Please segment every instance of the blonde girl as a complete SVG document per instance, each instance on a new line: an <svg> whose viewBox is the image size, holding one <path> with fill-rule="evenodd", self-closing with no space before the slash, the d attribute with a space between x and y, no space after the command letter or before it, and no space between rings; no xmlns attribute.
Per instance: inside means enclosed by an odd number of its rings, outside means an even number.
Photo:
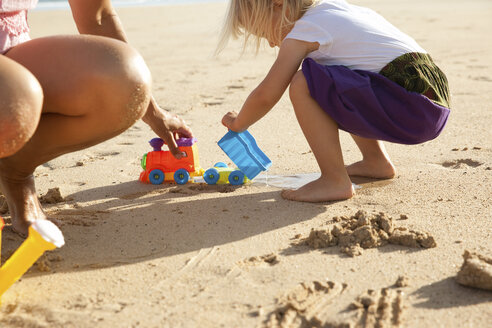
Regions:
<svg viewBox="0 0 492 328"><path fill-rule="evenodd" d="M449 93L446 77L434 63L429 54L410 37L399 30L374 11L350 4L343 0L231 0L229 6L218 50L222 49L230 38L244 36L245 43L254 40L258 51L262 39L266 39L271 47L279 47L278 56L265 78L249 95L239 113L229 111L221 121L226 127L234 131L243 131L260 119L277 103L287 88L299 123L321 170L321 177L295 190L284 190L281 196L291 200L313 202L347 199L353 196L354 192L349 176L362 176L376 178L392 178L396 171L381 141L409 144L422 143L438 136L446 123L449 113ZM362 160L347 166L344 165L339 138L339 129L350 132L362 154Z"/></svg>

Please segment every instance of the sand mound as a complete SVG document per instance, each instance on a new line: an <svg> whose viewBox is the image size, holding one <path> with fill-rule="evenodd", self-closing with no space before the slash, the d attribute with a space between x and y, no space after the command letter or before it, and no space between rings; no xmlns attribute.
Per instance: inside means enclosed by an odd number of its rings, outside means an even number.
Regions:
<svg viewBox="0 0 492 328"><path fill-rule="evenodd" d="M279 259L277 254L273 253L272 253L260 256L254 256L247 259L241 262L240 263L240 264L248 266L249 265L257 265L266 263L270 265L274 265L279 263Z"/></svg>
<svg viewBox="0 0 492 328"><path fill-rule="evenodd" d="M410 230L404 227L394 227L393 219L382 212L371 216L363 210L359 210L355 215L349 218L343 217L336 217L332 220L337 223L327 229L312 230L307 238L301 240L299 244L304 244L314 249L324 248L338 245L341 247L341 251L351 256L357 256L362 254L364 249L382 246L389 243L411 247L431 248L437 246L433 236L427 233Z"/></svg>
<svg viewBox="0 0 492 328"><path fill-rule="evenodd" d="M65 201L65 200L61 195L60 189L58 187L54 187L56 188L49 189L45 195L39 197L40 202L43 204L52 204L59 203Z"/></svg>
<svg viewBox="0 0 492 328"><path fill-rule="evenodd" d="M483 256L483 255L465 250L464 255L463 253L464 262L460 270L457 275L456 279L459 284L463 285L492 291L492 258Z"/></svg>

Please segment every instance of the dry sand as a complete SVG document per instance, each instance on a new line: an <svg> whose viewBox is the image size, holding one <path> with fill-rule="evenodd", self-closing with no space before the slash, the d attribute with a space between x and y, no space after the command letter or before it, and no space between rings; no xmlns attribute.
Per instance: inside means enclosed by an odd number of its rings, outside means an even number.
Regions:
<svg viewBox="0 0 492 328"><path fill-rule="evenodd" d="M489 274L492 245L492 36L492 3L488 0L477 1L438 0L432 1L360 0L355 3L372 7L413 37L430 52L449 77L454 104L447 127L438 139L418 146L386 145L399 171L393 180L380 181L354 180L361 187L354 198L346 201L322 204L295 203L281 199L278 188L260 184L231 188L139 184L140 157L151 149L146 142L155 135L141 121L121 135L103 144L53 160L36 170L38 190L42 196L56 186L62 195L52 191L45 206L49 214L61 222L67 245L46 255L17 283L5 293L0 311L0 327L225 327L300 326L331 326L485 327L492 322L492 292L458 285L456 279L465 249L470 251L472 267L485 269L479 279L460 279L474 283ZM219 123L224 112L239 109L242 101L266 73L276 54L268 48L256 57L248 54L239 59L239 43L233 43L218 60L211 57L225 4L118 9L131 43L143 54L153 72L155 96L161 105L188 120L199 140L201 164L205 169L218 161L228 161L216 143L226 131ZM395 226L427 234L435 241L437 247L417 248L391 244L367 248L358 256L350 257L334 247L316 249L295 243L309 236L311 230L331 229L333 216L350 218L361 209L374 216L381 212L392 219ZM249 130L272 161L271 176L316 172L316 163L298 126L287 96L269 114ZM34 12L30 16L33 37L77 32L68 11ZM21 242L21 238L7 230L3 234L3 261ZM361 159L348 134L341 135L346 163ZM363 247L351 245L356 255Z"/></svg>

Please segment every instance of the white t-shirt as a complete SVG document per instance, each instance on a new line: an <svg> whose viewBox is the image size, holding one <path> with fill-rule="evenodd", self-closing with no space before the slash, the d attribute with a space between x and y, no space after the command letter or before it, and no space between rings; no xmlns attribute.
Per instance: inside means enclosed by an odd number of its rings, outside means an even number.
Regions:
<svg viewBox="0 0 492 328"><path fill-rule="evenodd" d="M427 53L412 38L399 30L377 13L370 9L349 4L343 0L323 0L317 5L309 9L296 23L285 39L295 39L310 42L316 42L320 44L319 49L308 54L310 58L323 65L343 65L353 69L360 69L378 73L383 67L394 59L406 53L413 52Z"/></svg>

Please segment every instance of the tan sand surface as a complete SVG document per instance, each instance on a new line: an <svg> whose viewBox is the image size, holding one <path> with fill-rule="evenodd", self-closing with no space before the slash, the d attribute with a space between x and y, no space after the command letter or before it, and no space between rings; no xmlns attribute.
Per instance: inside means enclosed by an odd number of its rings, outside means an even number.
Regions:
<svg viewBox="0 0 492 328"><path fill-rule="evenodd" d="M279 188L258 183L234 189L225 188L139 184L140 157L150 149L147 142L155 135L141 122L119 136L100 145L55 159L36 170L38 190L42 196L57 186L63 200L53 191L45 199L47 212L61 222L67 245L44 256L25 276L4 294L0 311L0 327L247 327L372 326L433 327L490 327L492 320L492 292L458 285L456 278L466 250L490 259L492 251L492 4L489 0L459 1L455 0L359 0L355 3L372 7L414 38L427 49L447 74L451 85L453 109L447 126L438 139L417 146L386 145L399 173L393 180L380 181L354 180L361 188L351 200L313 205L281 200ZM249 53L240 58L240 43L232 43L217 60L212 57L225 4L210 4L118 9L132 45L142 53L153 73L155 96L161 105L188 120L198 140L201 165L206 169L218 161L230 162L216 144L226 131L219 123L224 112L239 109L246 96L264 76L275 57L275 51L268 48L255 57ZM317 166L295 118L287 95L265 118L249 130L273 163L268 175L288 175L316 172ZM378 239L368 249L352 242L343 253L338 245L313 249L301 241L313 230L326 230L361 211L393 218L392 225L433 237L435 247L411 247L382 242ZM30 16L33 38L60 33L77 33L69 11L33 12ZM7 229L3 232L3 262L23 240ZM360 155L347 133L341 135L346 163L360 160Z"/></svg>

